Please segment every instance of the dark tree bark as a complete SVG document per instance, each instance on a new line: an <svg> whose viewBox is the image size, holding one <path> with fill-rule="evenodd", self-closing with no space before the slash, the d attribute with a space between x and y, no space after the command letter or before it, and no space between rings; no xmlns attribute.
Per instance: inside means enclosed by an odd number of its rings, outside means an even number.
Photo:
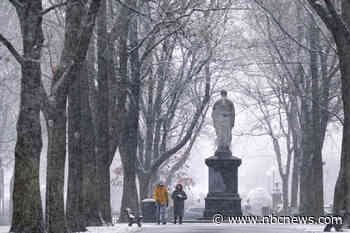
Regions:
<svg viewBox="0 0 350 233"><path fill-rule="evenodd" d="M291 129L292 134L293 146L293 164L291 182L291 207L298 210L298 202L300 178L301 152L300 146L301 144L301 139L300 137L301 133L300 122L298 114L299 110L298 103L298 94L300 91L300 80L303 80L303 74L304 76L302 65L297 65L295 75L295 80L292 80L294 88L295 95L291 95L291 107L289 124ZM302 42L304 32L304 28L302 24L303 19L302 14L303 6L298 1L296 4L296 15L298 24L297 31L297 40ZM297 59L300 64L302 64L302 48L298 45L297 52Z"/></svg>
<svg viewBox="0 0 350 233"><path fill-rule="evenodd" d="M90 102L95 100L95 98L90 96L95 95L95 86L94 82L95 74L95 68L94 68L96 60L95 55L95 40L91 40L90 46L87 57L86 65L81 74L83 78L80 83L81 87L81 115L82 119L81 136L81 143L83 158L83 185L84 207L86 211L86 224L92 226L101 226L102 224L98 211L99 209L99 193L100 191L97 178L97 160L95 148L96 148L96 133L95 129L92 110L95 105Z"/></svg>
<svg viewBox="0 0 350 233"><path fill-rule="evenodd" d="M345 170L343 166L348 166L343 159L346 154L350 154L350 150L347 146L346 138L349 131L348 127L349 122L345 123L345 119L348 119L350 112L347 112L347 106L350 105L350 99L345 88L343 87L348 87L348 81L350 74L348 67L350 63L348 57L349 57L350 33L348 27L350 25L349 14L350 4L346 1L341 1L342 9L343 13L340 16L336 11L336 9L330 1L324 1L325 5L320 4L313 0L307 0L321 18L332 34L335 40L337 47L340 66L342 85L342 96L344 107L344 123L343 132L342 153L341 166L335 190L334 201L334 208L335 214L340 214L341 209L346 211L350 210L350 206L347 206L344 201L349 192L346 190L346 186L343 178L345 178L344 174ZM310 172L316 172L316 174L310 174L313 181L309 185L304 183L304 189L310 189L309 194L316 202L313 206L305 207L301 206L306 211L313 208L313 214L315 215L320 212L322 213L321 206L323 202L318 195L324 192L322 191L319 183L316 187L312 186L316 175L318 178L322 177L322 159L321 154L327 123L329 118L329 114L323 110L319 110L321 105L323 109L328 107L329 88L330 76L325 75L324 67L327 59L321 53L320 57L321 61L321 70L323 86L323 90L317 90L316 69L311 67L313 86L313 101L317 91L319 96L322 92L322 95L317 98L318 104L312 109L314 116L319 117L318 121L314 122L312 126L314 131L312 140L314 144L313 153L314 166L310 166ZM302 173L301 180L307 180ZM300 196L302 199L304 193L300 192ZM307 201L306 198L303 204L307 205ZM311 33L311 40L314 36Z"/></svg>
<svg viewBox="0 0 350 233"><path fill-rule="evenodd" d="M41 82L40 55L43 44L42 17L48 10L43 10L41 1L10 1L16 8L20 21L23 40L23 57L19 54L9 41L0 34L0 40L10 51L22 67L22 80L21 105L17 128L18 136L15 153L15 178L13 195L14 207L11 230L13 232L44 232L39 182L39 168L40 154L42 145L40 119L40 109L42 109L48 125L49 137L47 186L46 227L50 232L66 232L63 197L65 146L65 124L66 118L65 110L68 87L74 80L75 74L85 57L95 20L101 0L92 0L87 9L86 17L79 19L78 37L73 38L75 44L70 40L75 28L69 28L73 24L70 17L67 17L66 30L65 44L58 68L54 75L50 98L48 98ZM70 0L67 9L75 11L77 5L75 1ZM70 16L69 11L65 16Z"/></svg>
<svg viewBox="0 0 350 233"><path fill-rule="evenodd" d="M342 95L344 114L342 148L340 169L335 189L334 198L334 214L342 214L342 212L350 213L350 169L350 117L350 95L349 91L350 85L350 32L349 28L350 24L350 2L343 0L340 2L342 10L341 15L338 14L334 5L329 1L324 1L325 6L323 6L314 0L307 0L320 17L334 37L337 48L340 65L342 88ZM346 215L344 220L346 225L349 225L350 221L350 216Z"/></svg>
<svg viewBox="0 0 350 233"><path fill-rule="evenodd" d="M343 135L342 146L341 161L341 165L335 191L334 198L334 207L336 213L340 213L340 210L344 210L348 213L350 213L350 145L350 95L349 91L350 85L350 40L343 35L339 33L340 35L335 31L334 37L336 38L337 45L339 54L341 75L342 75L342 98L344 106L344 122ZM350 3L346 1L343 1L343 8L342 13L345 21L349 29L350 21ZM349 216L346 220L348 225L350 221Z"/></svg>
<svg viewBox="0 0 350 233"><path fill-rule="evenodd" d="M140 170L138 173L139 186L140 192L140 200L141 200L152 197L153 193L152 195L152 177L153 177L158 173L150 173L146 172L142 173Z"/></svg>
<svg viewBox="0 0 350 233"><path fill-rule="evenodd" d="M23 58L19 59L19 54L17 54L17 60L21 62L22 75L21 84L20 109L17 124L17 140L15 150L15 166L13 196L13 211L12 222L10 231L15 233L32 232L38 233L45 232L43 220L42 205L40 196L39 173L40 155L42 148L42 140L40 120L40 105L41 71L40 62L41 52L44 40L42 28L42 16L40 13L42 10L42 2L39 0L25 1L12 2L16 8L20 23L23 40Z"/></svg>
<svg viewBox="0 0 350 233"><path fill-rule="evenodd" d="M341 213L341 211L346 211L346 213L350 213L350 160L350 95L349 91L350 85L350 42L346 43L345 44L344 40L339 38L339 44L343 45L338 47L341 67L342 81L342 96L344 107L344 123L342 144L341 161L341 165L335 189L334 200L334 209L336 213ZM346 8L349 12L350 8L350 4L346 3L347 7ZM348 226L350 221L349 217L345 219ZM341 44L340 41L344 41Z"/></svg>
<svg viewBox="0 0 350 233"><path fill-rule="evenodd" d="M291 121L292 121L290 127L291 127L293 144L293 165L292 169L291 186L291 202L290 206L295 209L299 208L298 207L299 182L300 168L300 161L301 157L300 148L300 139L298 135L300 132L300 127L296 125L298 125L297 121L297 117L295 113L297 113L297 110L293 107L292 107L291 112L292 112ZM292 105L293 106L297 106L295 101Z"/></svg>
<svg viewBox="0 0 350 233"><path fill-rule="evenodd" d="M68 89L79 75L83 62L85 59L94 25L95 19L99 8L100 0L93 0L90 4L86 11L84 4L88 2L82 2L78 4L74 0L70 0L68 4L66 12L65 37L64 46L59 66L57 70L54 74L51 90L51 95L48 99L44 91L40 92L45 96L42 97L44 114L48 123L49 139L47 165L46 219L46 227L49 232L67 232L64 210L63 192L64 184L64 168L66 152L66 112ZM73 227L80 226L80 224L72 224Z"/></svg>
<svg viewBox="0 0 350 233"><path fill-rule="evenodd" d="M66 114L67 99L66 88L61 88L57 90L55 97L55 110L49 114L47 119L49 136L48 141L47 167L46 202L46 224L48 232L67 232L67 228L65 220L63 192L64 188L64 172L66 153L66 135L67 113ZM65 38L64 47L61 59L61 63L65 64L69 63L74 55L74 49L76 46L76 42L78 39L80 27L80 21L84 13L82 5L73 3L71 2L67 8L66 13ZM71 79L77 79L79 76L80 65L75 65L70 72ZM52 86L53 87L59 82L62 76L54 75ZM70 147L71 153L74 146L73 140ZM76 173L76 168L73 168L73 173ZM72 227L74 228L77 226L72 223ZM79 153L78 149L75 153ZM71 179L68 183L72 183ZM73 81L73 84L78 82ZM70 106L72 111L73 106Z"/></svg>
<svg viewBox="0 0 350 233"><path fill-rule="evenodd" d="M310 55L310 67L311 73L312 95L312 137L313 151L311 155L306 155L312 157L311 165L311 177L310 177L313 187L308 187L308 191L311 192L312 198L311 200L307 200L312 202L312 208L310 213L313 216L319 216L323 215L324 198L323 191L323 170L322 153L322 149L323 141L321 141L321 136L324 132L321 132L321 126L320 105L321 103L319 81L320 77L319 68L319 53L317 52L320 48L320 34L319 30L316 26L312 24L309 30L310 46L311 50Z"/></svg>
<svg viewBox="0 0 350 233"><path fill-rule="evenodd" d="M10 195L9 202L8 206L9 206L8 214L9 218L9 222L12 222L13 208L13 195L14 181L14 177L12 174L10 181Z"/></svg>
<svg viewBox="0 0 350 233"><path fill-rule="evenodd" d="M121 155L124 172L123 181L123 190L121 208L121 214L126 208L130 208L134 211L139 211L139 201L136 183L136 175L137 153L138 139L139 117L139 103L141 83L140 72L140 67L139 52L137 48L133 50L130 55L130 59L131 75L129 88L130 92L128 96L127 109L124 114L122 120L123 125L121 131L121 138L119 150ZM135 16L130 22L129 31L130 45L134 49L138 44L137 18ZM126 216L122 213L119 220L120 222L126 221ZM136 1L134 0L130 2L130 6L136 8Z"/></svg>
<svg viewBox="0 0 350 233"><path fill-rule="evenodd" d="M50 232L58 232L63 233L67 232L64 209L64 179L65 175L64 171L66 154L66 105L67 97L63 95L59 95L57 98L56 112L48 121L48 146L47 159L46 204L45 218L47 230Z"/></svg>
<svg viewBox="0 0 350 233"><path fill-rule="evenodd" d="M344 111L343 137L342 142L341 165L335 189L334 200L334 209L335 213L341 213L342 210L349 214L350 212L350 143L350 95L349 91L350 85L350 39L346 33L342 32L340 28L331 28L331 30L335 39L337 46L340 63L340 68L342 80L342 96ZM342 1L342 17L347 26L347 30L349 30L350 22L350 3L347 1ZM346 225L350 226L350 217L348 214L344 220ZM337 26L341 28L341 25Z"/></svg>
<svg viewBox="0 0 350 233"><path fill-rule="evenodd" d="M308 98L302 98L301 103L301 107L302 117L301 121L302 137L301 142L302 158L302 162L300 170L300 194L299 192L300 198L300 210L301 214L306 215L311 214L312 206L312 199L311 192L309 192L309 187L312 187L312 182L310 178L311 176L310 171L311 173L311 160L310 160L313 150L312 139L313 141L312 134L311 109L310 111L311 107ZM307 86L304 90L310 90L310 86L306 80Z"/></svg>
<svg viewBox="0 0 350 233"><path fill-rule="evenodd" d="M109 223L112 223L110 197L110 173L109 169L112 156L110 150L111 148L109 144L110 140L110 129L109 116L110 108L108 74L108 41L106 16L107 14L107 6L106 1L102 1L99 15L97 19L97 47L98 51L97 58L98 70L97 77L98 85L97 108L98 108L97 115L97 136L96 140L97 146L97 158L98 180L100 192L99 205L100 206L99 210L104 220Z"/></svg>
<svg viewBox="0 0 350 233"><path fill-rule="evenodd" d="M89 89L88 80L90 75L88 71L88 63L87 61L81 70L79 76L70 89L68 101L68 113L69 119L68 123L69 149L69 170L67 204L67 218L69 229L74 232L86 231L86 226L98 226L102 225L98 213L98 196L97 169L95 151L95 139L91 111L89 101Z"/></svg>
<svg viewBox="0 0 350 233"><path fill-rule="evenodd" d="M69 158L69 178L67 204L67 213L68 223L71 231L86 231L86 226L101 226L102 224L99 214L100 206L99 204L101 191L99 186L97 170L97 161L95 147L95 136L96 134L90 104L95 98L91 97L95 95L94 89L95 41L92 37L88 51L88 55L86 61L82 62L83 64L77 71L74 84L70 89L69 98L69 147L70 151ZM83 16L83 10L74 15Z"/></svg>
<svg viewBox="0 0 350 233"><path fill-rule="evenodd" d="M86 224L84 221L84 212L83 179L83 167L82 138L88 136L83 134L82 135L83 120L82 122L81 96L82 98L81 92L86 91L82 89L81 82L85 77L81 77L81 75L77 74L78 76L73 84L70 88L68 98L68 161L69 167L68 184L67 205L66 210L67 222L70 230L74 232L82 232L86 231Z"/></svg>

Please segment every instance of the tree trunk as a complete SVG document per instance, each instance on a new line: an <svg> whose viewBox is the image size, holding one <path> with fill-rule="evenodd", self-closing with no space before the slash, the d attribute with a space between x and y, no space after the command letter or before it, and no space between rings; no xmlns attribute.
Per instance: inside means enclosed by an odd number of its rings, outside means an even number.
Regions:
<svg viewBox="0 0 350 233"><path fill-rule="evenodd" d="M332 3L327 3L327 10L320 4L318 2L309 0L309 4L313 7L331 32L336 42L340 66L342 89L342 95L344 115L343 132L342 147L340 169L335 189L334 200L334 214L341 214L342 210L347 213L344 218L345 225L349 225L350 221L350 187L350 138L350 95L349 91L350 85L350 45L349 36L350 14L350 5L349 1L340 1L342 10L342 14L338 15L336 11L333 7ZM332 13L328 15L328 10Z"/></svg>
<svg viewBox="0 0 350 233"><path fill-rule="evenodd" d="M310 24L310 46L312 51L310 53L310 66L312 82L312 121L313 135L312 139L313 147L313 152L311 178L313 186L308 188L312 195L312 216L319 216L323 215L323 174L322 149L321 134L320 101L320 91L319 82L320 74L318 68L320 66L319 61L319 55L317 51L320 50L320 34L319 30L312 20Z"/></svg>
<svg viewBox="0 0 350 233"><path fill-rule="evenodd" d="M97 119L98 123L97 132L98 137L97 138L98 157L97 164L100 195L99 202L101 214L104 220L109 223L112 223L110 197L110 173L109 168L111 153L110 154L109 135L110 128L109 119L109 95L108 70L107 56L108 40L106 18L107 10L106 1L102 1L99 14L97 20L97 47L98 55L97 59L98 65L98 72L97 76L98 86L98 100L97 98L98 106Z"/></svg>
<svg viewBox="0 0 350 233"><path fill-rule="evenodd" d="M288 212L289 196L289 179L288 175L284 175L282 178L282 187L283 203L283 207L284 215L288 215L289 214Z"/></svg>
<svg viewBox="0 0 350 233"><path fill-rule="evenodd" d="M294 146L294 153L293 164L292 175L291 180L292 178L291 185L291 207L296 208L298 207L298 202L299 184L299 171L300 157L299 148L295 148Z"/></svg>
<svg viewBox="0 0 350 233"><path fill-rule="evenodd" d="M69 88L77 77L82 67L89 45L90 38L92 33L96 15L100 5L100 0L93 0L89 5L89 10L86 12L87 0L78 4L74 1L68 1L68 5L66 9L65 39L59 67L54 75L51 93L53 100L51 104L54 108L53 113L49 116L53 123L53 131L51 147L48 152L47 185L47 211L46 216L54 215L51 221L54 227L49 226L49 231L56 232L61 232L66 226L60 221L64 216L64 212L55 215L54 212L61 212L61 207L63 211L63 192L64 170L64 160L66 153L66 102ZM54 220L57 215L57 221Z"/></svg>
<svg viewBox="0 0 350 233"><path fill-rule="evenodd" d="M293 165L292 169L291 186L291 204L290 204L292 208L297 209L298 205L299 183L301 153L300 152L300 130L301 130L298 123L298 119L297 115L298 111L297 106L297 99L293 97L291 99L291 107L289 125L292 134L293 148Z"/></svg>
<svg viewBox="0 0 350 233"><path fill-rule="evenodd" d="M350 209L350 142L350 94L349 90L350 86L350 42L346 40L345 36L340 33L333 33L337 45L340 64L340 68L342 80L342 96L344 111L343 137L342 142L342 148L340 165L341 165L335 189L334 198L334 213L339 214L344 210L347 214L344 219L345 225L350 226L350 215L349 217ZM350 2L343 1L342 11L344 19L347 25L350 25Z"/></svg>
<svg viewBox="0 0 350 233"><path fill-rule="evenodd" d="M317 52L320 48L319 30L314 23L312 19L308 19L310 20L309 36L308 39L311 47L310 54L310 67L311 79L306 86L305 93L309 90L311 90L311 102L305 98L303 99L304 105L309 101L308 106L303 108L302 113L304 116L303 125L304 123L303 132L304 135L303 140L303 153L301 181L300 191L300 198L302 214L313 216L319 216L323 214L323 173L322 150L323 141L324 137L320 136L325 132L321 132L327 128L321 129L321 122L320 105L321 101L320 97L319 64L319 53Z"/></svg>
<svg viewBox="0 0 350 233"><path fill-rule="evenodd" d="M139 109L140 87L141 83L140 78L140 65L138 49L133 49L130 55L131 78L129 88L131 92L129 96L129 100L127 103L128 107L126 112L123 116L122 121L123 126L121 139L120 150L124 172L123 189L121 209L121 213L128 207L135 211L139 211L139 204L138 193L136 185L136 170L137 154L138 138L139 116ZM130 47L135 48L138 43L137 20L135 16L130 23L130 31L129 35L130 41ZM131 7L136 7L136 2L135 0L129 3ZM125 215L121 214L120 221L122 222L126 220Z"/></svg>
<svg viewBox="0 0 350 233"><path fill-rule="evenodd" d="M40 64L35 60L40 60L42 47L44 41L42 27L42 16L40 13L42 10L42 3L38 0L22 2L23 6L18 6L16 10L20 20L21 30L23 41L23 56L28 59L23 62L22 69L20 105L20 109L17 124L17 139L15 149L14 185L13 192L13 211L12 222L10 231L15 233L32 232L38 233L45 232L43 221L42 205L40 195L39 173L40 157L42 146L42 138L40 120L40 105L41 69Z"/></svg>
<svg viewBox="0 0 350 233"><path fill-rule="evenodd" d="M153 198L152 196L151 183L151 179L152 175L148 173L139 173L138 178L139 182L140 198L141 201L148 198Z"/></svg>
<svg viewBox="0 0 350 233"><path fill-rule="evenodd" d="M310 187L312 187L312 183L311 176L312 178L311 169L311 165L313 153L312 136L312 124L310 118L311 118L310 113L309 99L303 97L301 101L302 103L301 111L302 113L302 118L301 122L302 134L301 148L302 152L302 161L300 173L300 190L299 194L300 204L299 208L302 215L306 215L311 216L312 214L311 209L312 211L312 198L310 190Z"/></svg>
<svg viewBox="0 0 350 233"><path fill-rule="evenodd" d="M10 194L8 206L8 210L9 222L12 222L13 208L13 196L14 180L14 175L12 175L10 181Z"/></svg>
<svg viewBox="0 0 350 233"><path fill-rule="evenodd" d="M68 99L68 136L69 168L68 185L67 204L66 211L67 221L70 231L77 232L82 232L86 231L86 224L84 221L84 208L83 204L84 200L83 193L83 168L82 137L86 137L87 135L82 134L82 130L81 101L81 92L85 91L81 88L81 80L86 78L77 73L78 76L72 86L70 87Z"/></svg>
<svg viewBox="0 0 350 233"><path fill-rule="evenodd" d="M95 148L96 148L96 137L97 133L95 129L98 128L93 124L97 122L96 117L97 113L92 111L97 110L97 96L95 84L96 71L95 68L96 61L95 50L95 39L91 38L90 46L88 52L85 68L83 70L82 76L87 78L81 80L81 86L82 121L84 124L81 130L82 130L82 139L81 144L84 156L83 159L83 171L84 177L83 181L84 193L84 204L86 211L86 221L88 226L101 226L102 224L101 220L99 217L99 203L100 191L97 179L97 160Z"/></svg>
<svg viewBox="0 0 350 233"><path fill-rule="evenodd" d="M47 119L48 125L49 137L47 163L46 211L46 227L49 232L66 232L66 223L62 221L65 218L63 197L64 183L64 177L66 150L66 113L68 91L64 88L59 88L55 94L54 110L48 115L49 119ZM81 19L84 13L82 5L70 2L67 8L66 13L65 38L63 52L62 52L60 64L69 64L74 58L74 53L79 34L81 24ZM76 78L81 66L76 64L67 76L71 79ZM56 73L54 76L52 83L52 89L61 82L61 76Z"/></svg>
<svg viewBox="0 0 350 233"><path fill-rule="evenodd" d="M302 49L299 45L297 48L297 59L300 64L296 67L296 71L294 75L294 80L290 80L294 83L293 87L295 94L291 96L291 100L290 123L290 128L292 133L293 147L293 164L291 182L291 206L294 210L298 210L298 199L300 187L300 171L302 159L301 148L301 134L300 119L298 116L298 112L300 112L298 105L298 98L301 98L302 86L301 80L303 80L304 74L302 65L303 56ZM304 19L303 15L304 15L302 3L296 1L296 15L298 24L297 31L297 40L302 41L304 37L304 32L305 28L302 23Z"/></svg>
<svg viewBox="0 0 350 233"><path fill-rule="evenodd" d="M350 85L350 46L347 45L340 49L339 55L341 64L342 82L342 96L344 107L344 122L343 129L342 150L340 163L341 165L339 173L336 184L334 196L334 212L340 215L342 211L350 214L350 205L347 203L350 203L350 139L350 95L349 91ZM343 221L346 221L346 225L350 225L350 220L348 215Z"/></svg>
<svg viewBox="0 0 350 233"><path fill-rule="evenodd" d="M127 219L124 213L125 209L128 208L132 209L134 211L139 211L139 204L138 193L136 183L136 153L131 146L132 142L131 138L127 139L123 142L124 135L123 135L121 144L119 148L122 159L123 169L124 174L123 177L123 187L122 200L120 212L121 214L119 220L121 222L126 222Z"/></svg>
<svg viewBox="0 0 350 233"><path fill-rule="evenodd" d="M48 122L48 140L47 163L46 197L46 210L45 214L46 226L48 232L67 232L64 209L64 187L66 148L66 105L67 97L63 95L57 96L57 101L55 114L49 117Z"/></svg>

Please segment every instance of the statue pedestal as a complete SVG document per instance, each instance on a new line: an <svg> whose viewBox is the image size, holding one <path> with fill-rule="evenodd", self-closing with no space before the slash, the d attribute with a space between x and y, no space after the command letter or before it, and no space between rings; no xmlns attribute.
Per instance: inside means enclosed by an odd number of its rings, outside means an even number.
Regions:
<svg viewBox="0 0 350 233"><path fill-rule="evenodd" d="M203 217L206 218L212 218L215 214L219 213L225 216L242 216L241 205L241 200L238 193L238 168L241 163L241 159L234 156L232 156L231 152L218 152L214 154L216 155L206 159L205 162L209 169L209 192L205 200L205 209Z"/></svg>

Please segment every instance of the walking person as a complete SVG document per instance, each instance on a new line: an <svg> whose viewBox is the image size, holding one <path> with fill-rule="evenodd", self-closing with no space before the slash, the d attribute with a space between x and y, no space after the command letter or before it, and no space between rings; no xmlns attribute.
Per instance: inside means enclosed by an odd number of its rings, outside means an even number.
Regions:
<svg viewBox="0 0 350 233"><path fill-rule="evenodd" d="M165 211L166 213L166 207L168 207L168 193L167 189L164 184L165 183L161 181L155 186L154 193L154 199L156 202L156 220L159 225L161 221L164 224L166 224Z"/></svg>
<svg viewBox="0 0 350 233"><path fill-rule="evenodd" d="M326 215L331 218L332 218L332 221L326 225L323 231L326 232L331 232L333 228L337 232L343 232L342 228L343 228L344 223L343 222L346 216L348 216L348 214L346 214L346 211L341 210L339 215L334 214Z"/></svg>
<svg viewBox="0 0 350 233"><path fill-rule="evenodd" d="M183 187L181 184L177 184L171 196L174 202L174 224L178 223L177 222L177 217L179 220L179 224L183 224L182 223L184 212L184 202L187 198L187 196L185 192L183 191Z"/></svg>

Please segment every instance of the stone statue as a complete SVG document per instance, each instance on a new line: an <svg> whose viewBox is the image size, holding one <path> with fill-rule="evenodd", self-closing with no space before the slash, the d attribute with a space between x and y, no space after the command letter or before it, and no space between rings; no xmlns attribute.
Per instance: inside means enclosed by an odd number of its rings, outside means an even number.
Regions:
<svg viewBox="0 0 350 233"><path fill-rule="evenodd" d="M233 102L227 99L227 93L224 89L220 92L222 98L215 102L213 107L212 114L213 122L216 133L217 138L216 139L216 143L217 147L216 154L219 155L227 154L231 154L230 148L232 139L232 129L234 125L235 121L235 111Z"/></svg>

